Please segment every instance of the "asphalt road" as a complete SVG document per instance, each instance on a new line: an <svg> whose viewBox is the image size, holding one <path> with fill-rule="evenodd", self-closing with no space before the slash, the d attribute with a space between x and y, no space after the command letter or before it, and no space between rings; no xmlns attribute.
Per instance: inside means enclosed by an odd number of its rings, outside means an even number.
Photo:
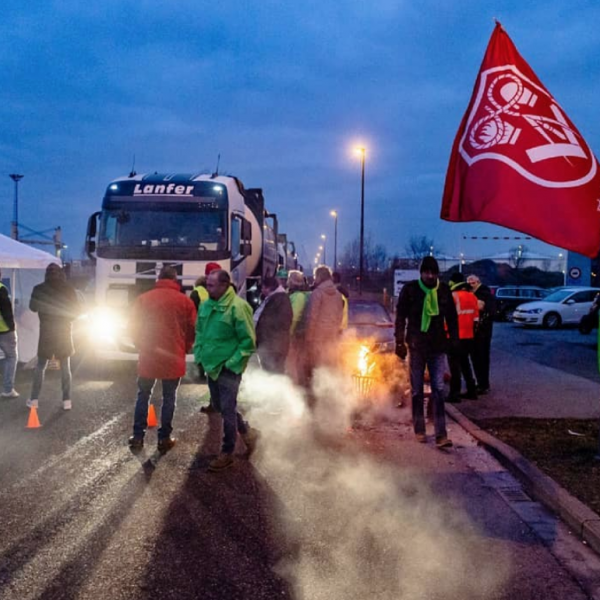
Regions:
<svg viewBox="0 0 600 600"><path fill-rule="evenodd" d="M514 353L523 358L532 360L540 364L597 382L600 380L597 357L597 330L587 335L581 335L576 327L566 327L554 330L549 330L537 327L526 327L512 323L494 323L493 348L497 350Z"/></svg>
<svg viewBox="0 0 600 600"><path fill-rule="evenodd" d="M376 405L371 418L349 427L348 381L321 381L321 403L314 417L303 412L299 395L284 382L255 375L248 379L243 405L252 423L264 432L258 452L249 462L240 455L236 467L220 474L206 473L206 465L219 449L220 419L199 413L205 387L188 382L181 386L175 424L179 444L165 457L155 452L156 432L149 431L145 450L133 456L125 444L130 431L135 387L133 370L125 369L113 379L97 380L82 369L76 375L71 413L61 410L58 373L50 373L39 404L40 429L26 430L27 411L24 404L31 374L20 373L18 387L24 398L0 402L0 599L135 599L156 598L346 600L373 598L387 599L584 599L600 587L600 565L597 558L570 536L563 525L524 495L519 485L456 424L449 427L457 446L446 453L413 441L407 410Z"/></svg>

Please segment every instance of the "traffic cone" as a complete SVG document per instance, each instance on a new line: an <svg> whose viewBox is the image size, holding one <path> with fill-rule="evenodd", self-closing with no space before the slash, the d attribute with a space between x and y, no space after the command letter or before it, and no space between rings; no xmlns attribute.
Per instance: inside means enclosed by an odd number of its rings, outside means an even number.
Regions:
<svg viewBox="0 0 600 600"><path fill-rule="evenodd" d="M149 407L147 419L147 424L148 428L155 427L159 424L158 423L154 407L154 405L150 403Z"/></svg>
<svg viewBox="0 0 600 600"><path fill-rule="evenodd" d="M31 429L40 428L41 426L38 416L36 407L31 407L26 428Z"/></svg>

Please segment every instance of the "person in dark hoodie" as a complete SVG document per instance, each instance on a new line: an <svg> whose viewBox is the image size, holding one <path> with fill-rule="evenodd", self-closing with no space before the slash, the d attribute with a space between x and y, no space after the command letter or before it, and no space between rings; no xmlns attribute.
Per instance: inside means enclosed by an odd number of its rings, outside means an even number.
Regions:
<svg viewBox="0 0 600 600"><path fill-rule="evenodd" d="M277 278L271 277L265 277L262 286L263 302L254 314L256 333L257 352L262 368L266 371L281 374L285 372L286 361L290 345L290 332L293 316L292 307L289 297Z"/></svg>
<svg viewBox="0 0 600 600"><path fill-rule="evenodd" d="M37 357L37 364L34 374L31 394L26 406L37 408L39 395L42 387L46 368L49 360L55 358L60 360L63 406L64 410L70 410L72 406L70 393L71 389L71 381L70 358L74 353L72 334L72 322L79 316L80 306L75 289L67 282L63 269L58 265L53 263L47 266L44 282L34 287L29 306L30 310L38 313L40 324L39 339Z"/></svg>
<svg viewBox="0 0 600 600"><path fill-rule="evenodd" d="M446 431L444 400L444 375L446 364L446 354L450 348L454 351L458 346L458 322L456 309L449 285L439 281L439 267L435 258L428 256L423 259L420 268L420 279L409 282L403 286L398 299L396 319L396 354L403 360L409 355L409 365L412 400L412 415L414 431L417 441L423 443L427 442L424 412L424 380L425 368L429 370L436 444L439 449L453 446Z"/></svg>

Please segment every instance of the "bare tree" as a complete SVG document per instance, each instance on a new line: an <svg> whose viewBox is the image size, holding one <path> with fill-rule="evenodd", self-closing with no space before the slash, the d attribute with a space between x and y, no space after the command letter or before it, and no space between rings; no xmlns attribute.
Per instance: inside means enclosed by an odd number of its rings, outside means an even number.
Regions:
<svg viewBox="0 0 600 600"><path fill-rule="evenodd" d="M364 241L363 262L363 267L366 273L385 270L387 267L388 257L387 250L384 245L373 243L372 237L369 232L365 237ZM360 259L360 240L357 238L347 244L341 257L342 264L345 270L359 269Z"/></svg>
<svg viewBox="0 0 600 600"><path fill-rule="evenodd" d="M520 245L515 247L514 247L509 250L509 263L514 269L518 270L522 268L523 264L527 259L526 255L530 250L524 245Z"/></svg>

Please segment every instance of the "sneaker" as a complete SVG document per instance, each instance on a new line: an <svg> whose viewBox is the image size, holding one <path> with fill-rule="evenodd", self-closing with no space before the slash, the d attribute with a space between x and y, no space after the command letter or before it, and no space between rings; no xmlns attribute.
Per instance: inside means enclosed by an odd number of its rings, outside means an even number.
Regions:
<svg viewBox="0 0 600 600"><path fill-rule="evenodd" d="M451 394L446 398L445 402L448 403L454 404L461 403L461 399L459 395L455 394Z"/></svg>
<svg viewBox="0 0 600 600"><path fill-rule="evenodd" d="M477 400L478 398L477 391L473 390L471 390L466 392L461 395L461 398L466 399L473 400Z"/></svg>
<svg viewBox="0 0 600 600"><path fill-rule="evenodd" d="M63 401L63 409L66 410L71 410L72 408L72 401L67 399Z"/></svg>
<svg viewBox="0 0 600 600"><path fill-rule="evenodd" d="M448 437L444 436L442 437L436 438L436 447L441 449L444 448L448 448L453 446L452 442Z"/></svg>
<svg viewBox="0 0 600 600"><path fill-rule="evenodd" d="M27 407L30 408L38 408L38 401L37 399L35 400L28 399L26 402Z"/></svg>
<svg viewBox="0 0 600 600"><path fill-rule="evenodd" d="M139 437L131 436L128 440L128 444L131 450L139 450L143 448L144 444L144 439Z"/></svg>
<svg viewBox="0 0 600 600"><path fill-rule="evenodd" d="M258 430L248 426L247 432L241 436L246 446L247 450L246 455L248 458L253 454L256 449L257 443L260 437L260 433Z"/></svg>
<svg viewBox="0 0 600 600"><path fill-rule="evenodd" d="M164 454L173 448L177 441L173 438L170 437L158 440L157 447L158 451Z"/></svg>
<svg viewBox="0 0 600 600"><path fill-rule="evenodd" d="M218 472L226 469L234 465L234 458L232 454L221 453L217 458L213 460L209 463L208 470L212 472Z"/></svg>
<svg viewBox="0 0 600 600"><path fill-rule="evenodd" d="M481 395L483 395L487 394L490 390L490 388L488 387L486 388L480 387L477 388L477 393Z"/></svg>
<svg viewBox="0 0 600 600"><path fill-rule="evenodd" d="M416 441L420 443L426 443L427 441L427 439L426 434L422 433L416 433L415 436Z"/></svg>
<svg viewBox="0 0 600 600"><path fill-rule="evenodd" d="M1 398L7 398L11 399L12 398L16 398L20 397L20 394L14 389L13 389L9 392L4 392L0 394Z"/></svg>
<svg viewBox="0 0 600 600"><path fill-rule="evenodd" d="M218 412L215 407L211 404L209 404L209 405L201 407L200 412L207 414L210 414Z"/></svg>

